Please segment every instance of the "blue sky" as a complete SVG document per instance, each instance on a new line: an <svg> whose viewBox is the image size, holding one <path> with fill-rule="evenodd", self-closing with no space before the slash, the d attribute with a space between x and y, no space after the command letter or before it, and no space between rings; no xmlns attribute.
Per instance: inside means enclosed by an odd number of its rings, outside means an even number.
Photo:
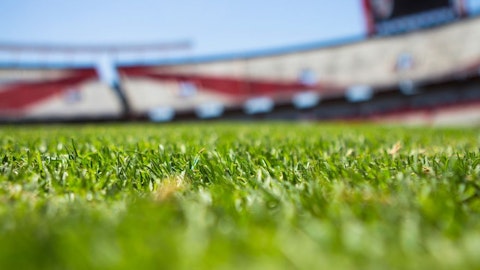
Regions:
<svg viewBox="0 0 480 270"><path fill-rule="evenodd" d="M328 1L302 0L253 1L249 0L233 1L210 0L206 1L191 0L159 1L150 0L134 1L119 0L115 1L87 0L1 0L0 5L0 16L2 24L0 32L0 41L11 41L27 43L74 44L113 44L148 43L162 41L191 40L194 48L190 52L196 54L231 52L280 46L363 34L364 24L359 0Z"/></svg>
<svg viewBox="0 0 480 270"><path fill-rule="evenodd" d="M360 35L364 33L364 23L360 0L327 1L323 0L289 0L263 1L241 0L233 1L209 0L205 1L193 0L158 1L152 0L119 0L113 1L97 0L0 0L0 16L2 24L0 28L0 41L8 41L24 43L70 44L139 44L166 41L191 40L194 48L187 53L194 55L244 51L267 48ZM480 0L467 0L470 7L480 10Z"/></svg>

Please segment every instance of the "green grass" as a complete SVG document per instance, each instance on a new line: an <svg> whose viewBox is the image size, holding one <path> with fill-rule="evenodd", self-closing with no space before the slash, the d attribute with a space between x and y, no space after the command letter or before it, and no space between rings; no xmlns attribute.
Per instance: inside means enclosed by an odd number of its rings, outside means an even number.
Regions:
<svg viewBox="0 0 480 270"><path fill-rule="evenodd" d="M241 124L199 124L100 126L34 126L0 127L0 269L269 269L480 269L480 129L461 129L406 128L368 125L329 125L281 123Z"/></svg>

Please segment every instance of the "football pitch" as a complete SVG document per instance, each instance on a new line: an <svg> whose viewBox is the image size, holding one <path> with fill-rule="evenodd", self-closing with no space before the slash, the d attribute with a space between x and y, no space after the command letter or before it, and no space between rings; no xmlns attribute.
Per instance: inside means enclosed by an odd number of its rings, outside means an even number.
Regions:
<svg viewBox="0 0 480 270"><path fill-rule="evenodd" d="M480 269L480 128L432 128L384 126L359 124L245 123L211 123L178 124L0 126L0 269L362 269Z"/></svg>

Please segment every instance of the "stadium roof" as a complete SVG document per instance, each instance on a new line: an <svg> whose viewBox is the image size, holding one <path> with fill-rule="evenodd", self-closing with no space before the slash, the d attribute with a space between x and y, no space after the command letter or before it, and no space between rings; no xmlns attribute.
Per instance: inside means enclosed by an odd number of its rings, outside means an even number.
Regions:
<svg viewBox="0 0 480 270"><path fill-rule="evenodd" d="M97 54L109 53L113 54L117 53L140 52L147 51L151 52L156 51L169 51L191 49L193 43L186 41L166 42L162 42L147 44L112 45L65 45L43 44L25 44L10 42L0 42L0 51L7 52L18 52L41 53L99 53Z"/></svg>

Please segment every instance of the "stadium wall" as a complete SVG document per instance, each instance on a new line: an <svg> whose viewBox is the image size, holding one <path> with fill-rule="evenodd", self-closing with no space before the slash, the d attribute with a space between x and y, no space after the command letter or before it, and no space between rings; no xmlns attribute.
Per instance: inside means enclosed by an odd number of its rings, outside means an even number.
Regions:
<svg viewBox="0 0 480 270"><path fill-rule="evenodd" d="M265 56L229 58L187 62L183 62L156 65L121 67L120 73L125 83L125 88L138 113L154 107L171 107L177 110L192 110L194 106L207 102L217 102L230 107L239 107L251 98L268 97L276 104L290 103L295 95L306 91L318 93L321 99L344 97L348 90L360 86L368 86L375 92L397 89L403 82L412 82L418 84L451 79L477 72L480 62L480 47L477 42L480 38L480 17L468 20L464 20L442 27L390 37L378 37L359 42ZM186 82L193 90L191 95L182 93ZM148 100L144 97L155 97Z"/></svg>
<svg viewBox="0 0 480 270"><path fill-rule="evenodd" d="M248 114L265 113L275 109L290 105L303 109L321 106L325 101L343 99L347 102L363 102L389 91L397 91L406 85L410 88L434 83L451 81L478 75L480 64L480 17L458 21L444 26L394 36L378 37L322 46L308 46L254 53L196 58L190 58L142 63L119 63L118 68L121 84L131 108L130 117L134 118L150 116L153 120L166 121L174 119L176 115L190 113L202 118L218 117L231 110ZM14 66L3 65L0 69L0 120L5 121L18 121L34 119L115 119L123 117L122 104L110 86L99 79L94 67L76 68L23 66L18 64Z"/></svg>
<svg viewBox="0 0 480 270"><path fill-rule="evenodd" d="M98 80L95 69L39 69L19 67L15 68L0 68L0 120L9 121L62 119L90 119L115 118L120 114L121 108L114 94L109 87Z"/></svg>

